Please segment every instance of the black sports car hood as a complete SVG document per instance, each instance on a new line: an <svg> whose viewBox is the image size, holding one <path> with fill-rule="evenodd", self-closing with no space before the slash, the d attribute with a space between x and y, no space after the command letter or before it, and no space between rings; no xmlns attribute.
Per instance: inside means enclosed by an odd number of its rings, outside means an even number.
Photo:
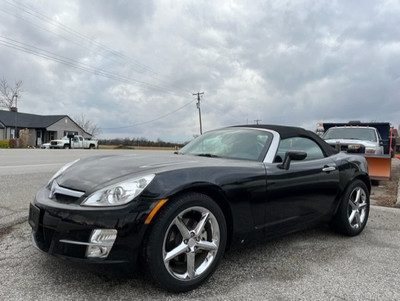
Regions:
<svg viewBox="0 0 400 301"><path fill-rule="evenodd" d="M212 165L212 161L219 161L219 159L214 159L170 154L154 156L155 155L140 155L134 154L130 155L97 156L81 159L66 170L56 179L60 186L89 193L103 187L129 179L170 170L202 165Z"/></svg>

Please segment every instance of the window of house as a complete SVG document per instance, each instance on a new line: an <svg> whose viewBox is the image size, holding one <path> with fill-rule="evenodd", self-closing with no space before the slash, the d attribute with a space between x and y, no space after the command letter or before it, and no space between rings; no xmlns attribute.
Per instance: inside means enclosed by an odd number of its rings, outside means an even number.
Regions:
<svg viewBox="0 0 400 301"><path fill-rule="evenodd" d="M11 128L10 131L10 137L11 139L15 139L18 138L18 129L16 130L15 128Z"/></svg>
<svg viewBox="0 0 400 301"><path fill-rule="evenodd" d="M48 131L49 139L50 140L55 140L55 132L54 131L50 131L49 133Z"/></svg>
<svg viewBox="0 0 400 301"><path fill-rule="evenodd" d="M76 131L64 131L64 136L73 135L78 135L78 132Z"/></svg>

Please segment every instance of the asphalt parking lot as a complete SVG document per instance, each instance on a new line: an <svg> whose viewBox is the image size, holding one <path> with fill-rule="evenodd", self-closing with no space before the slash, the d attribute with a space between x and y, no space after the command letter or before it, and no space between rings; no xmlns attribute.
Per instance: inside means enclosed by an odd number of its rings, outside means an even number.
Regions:
<svg viewBox="0 0 400 301"><path fill-rule="evenodd" d="M364 232L359 236L351 238L340 236L323 226L237 251L227 253L213 277L203 286L193 291L178 295L169 293L155 287L140 275L133 279L116 279L97 274L67 262L42 254L32 246L30 239L30 228L26 221L28 205L36 190L43 185L58 168L77 157L99 154L103 151L54 150L0 150L0 189L1 193L0 206L0 300L400 300L399 276L400 264L400 209L372 206L370 219Z"/></svg>

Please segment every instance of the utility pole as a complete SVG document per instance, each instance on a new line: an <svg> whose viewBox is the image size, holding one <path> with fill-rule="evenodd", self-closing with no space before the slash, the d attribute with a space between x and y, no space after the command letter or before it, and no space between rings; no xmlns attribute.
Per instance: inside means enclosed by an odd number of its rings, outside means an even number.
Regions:
<svg viewBox="0 0 400 301"><path fill-rule="evenodd" d="M261 120L259 119L255 120L253 121L258 125Z"/></svg>
<svg viewBox="0 0 400 301"><path fill-rule="evenodd" d="M194 93L191 95L197 95L197 101L196 105L198 109L199 113L199 117L200 129L200 135L202 135L202 122L201 117L200 100L200 95L202 95L205 93L203 92L197 92L199 93Z"/></svg>
<svg viewBox="0 0 400 301"><path fill-rule="evenodd" d="M15 121L14 119L15 124L14 129L14 139L18 138L17 137L17 116L18 112L17 103L18 96L17 92L15 92L12 97L12 101L11 104L13 104L14 98L15 96L15 104L14 113Z"/></svg>

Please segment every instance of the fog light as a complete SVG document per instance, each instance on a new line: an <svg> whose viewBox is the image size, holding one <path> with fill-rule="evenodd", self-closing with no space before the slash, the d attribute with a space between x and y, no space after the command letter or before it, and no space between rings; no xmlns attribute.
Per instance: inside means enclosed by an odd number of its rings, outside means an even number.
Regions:
<svg viewBox="0 0 400 301"><path fill-rule="evenodd" d="M89 243L86 249L86 258L106 258L109 254L111 250L117 235L117 230L113 229L96 229L92 231L89 239Z"/></svg>

